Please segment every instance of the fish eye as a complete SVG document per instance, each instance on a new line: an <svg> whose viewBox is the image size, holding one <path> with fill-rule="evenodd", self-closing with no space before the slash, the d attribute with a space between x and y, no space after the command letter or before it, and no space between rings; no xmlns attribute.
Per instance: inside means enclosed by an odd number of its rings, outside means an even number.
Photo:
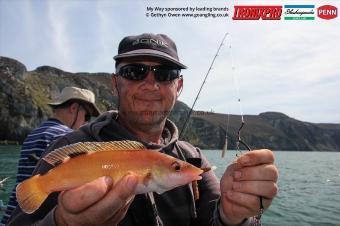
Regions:
<svg viewBox="0 0 340 226"><path fill-rule="evenodd" d="M175 168L175 172L176 170L177 172L181 170L181 168L180 164L176 161L172 163L171 166L174 170Z"/></svg>

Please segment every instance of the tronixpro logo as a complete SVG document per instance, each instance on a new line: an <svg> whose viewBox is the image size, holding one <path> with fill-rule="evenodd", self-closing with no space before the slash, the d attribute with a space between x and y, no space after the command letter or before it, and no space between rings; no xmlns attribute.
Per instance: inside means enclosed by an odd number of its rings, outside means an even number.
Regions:
<svg viewBox="0 0 340 226"><path fill-rule="evenodd" d="M282 10L282 6L234 6L234 14L232 18L234 20L261 20L259 19L266 20L280 20L281 18Z"/></svg>
<svg viewBox="0 0 340 226"><path fill-rule="evenodd" d="M317 8L317 10L318 17L319 17L323 19L327 19L327 20L336 18L338 15L338 11L336 7L331 5L324 5Z"/></svg>

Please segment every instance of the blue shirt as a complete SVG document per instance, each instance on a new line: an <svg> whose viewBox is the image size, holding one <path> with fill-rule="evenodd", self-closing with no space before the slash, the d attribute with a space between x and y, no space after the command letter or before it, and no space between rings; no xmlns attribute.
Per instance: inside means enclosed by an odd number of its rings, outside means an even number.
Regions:
<svg viewBox="0 0 340 226"><path fill-rule="evenodd" d="M40 158L42 154L51 143L60 137L68 133L73 131L73 130L61 123L59 120L50 118L46 121L42 123L39 127L33 130L26 138L22 146L20 154L20 158L18 164L18 170L16 180L16 184L10 196L8 203L7 208L0 224L2 226L7 222L11 214L17 205L16 194L16 186L23 181L31 177L37 162L34 158L30 158L31 155L35 155L36 157Z"/></svg>

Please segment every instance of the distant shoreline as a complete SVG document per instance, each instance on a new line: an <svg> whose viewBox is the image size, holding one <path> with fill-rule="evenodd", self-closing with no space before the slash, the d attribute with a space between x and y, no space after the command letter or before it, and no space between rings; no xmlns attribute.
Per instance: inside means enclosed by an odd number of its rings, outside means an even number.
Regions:
<svg viewBox="0 0 340 226"><path fill-rule="evenodd" d="M20 145L19 141L7 140L0 140L0 144L3 145Z"/></svg>

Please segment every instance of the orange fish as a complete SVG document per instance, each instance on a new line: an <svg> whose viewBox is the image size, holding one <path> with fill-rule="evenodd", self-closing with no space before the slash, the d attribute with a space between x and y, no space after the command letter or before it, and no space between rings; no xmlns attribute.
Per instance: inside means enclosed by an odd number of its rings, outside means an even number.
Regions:
<svg viewBox="0 0 340 226"><path fill-rule="evenodd" d="M130 172L134 172L138 177L138 184L134 194L140 194L150 192L156 192L160 194L176 187L184 185L196 180L200 180L203 170L183 161L157 151L145 149L143 144L133 141L116 141L112 142L88 142L72 144L55 150L42 159L56 167L42 175L36 175L19 184L16 189L17 200L22 210L27 213L32 213L36 211L51 192L68 190L82 185L102 176L110 176L115 183Z"/></svg>

